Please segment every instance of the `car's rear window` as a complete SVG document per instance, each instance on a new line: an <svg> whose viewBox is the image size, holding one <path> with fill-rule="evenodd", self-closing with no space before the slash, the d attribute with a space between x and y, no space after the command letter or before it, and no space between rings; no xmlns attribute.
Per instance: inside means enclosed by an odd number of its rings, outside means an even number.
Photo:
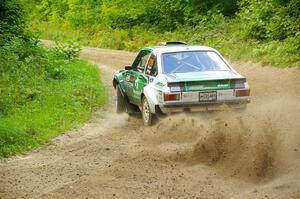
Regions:
<svg viewBox="0 0 300 199"><path fill-rule="evenodd" d="M179 52L165 53L162 56L163 73L184 73L190 72L213 71L217 71L230 70L230 69L220 56L215 52L213 51L187 51L183 52Z"/></svg>

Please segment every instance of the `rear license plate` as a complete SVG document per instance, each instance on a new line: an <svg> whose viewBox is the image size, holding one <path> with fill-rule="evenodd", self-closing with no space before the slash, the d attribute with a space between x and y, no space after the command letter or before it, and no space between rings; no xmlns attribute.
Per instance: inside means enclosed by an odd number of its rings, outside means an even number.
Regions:
<svg viewBox="0 0 300 199"><path fill-rule="evenodd" d="M205 102L216 101L217 99L217 92L215 91L211 92L211 91L209 92L200 92L199 95L199 101L201 102Z"/></svg>

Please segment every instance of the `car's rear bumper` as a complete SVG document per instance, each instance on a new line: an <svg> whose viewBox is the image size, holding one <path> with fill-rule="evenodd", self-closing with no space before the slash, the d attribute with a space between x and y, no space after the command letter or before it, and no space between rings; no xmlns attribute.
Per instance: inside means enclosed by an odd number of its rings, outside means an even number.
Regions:
<svg viewBox="0 0 300 199"><path fill-rule="evenodd" d="M214 111L232 109L238 109L245 108L250 101L251 100L247 99L245 100L241 100L221 101L210 102L192 103L178 103L166 104L159 106L162 112L166 114L169 113L182 112L186 111L191 112L193 112Z"/></svg>

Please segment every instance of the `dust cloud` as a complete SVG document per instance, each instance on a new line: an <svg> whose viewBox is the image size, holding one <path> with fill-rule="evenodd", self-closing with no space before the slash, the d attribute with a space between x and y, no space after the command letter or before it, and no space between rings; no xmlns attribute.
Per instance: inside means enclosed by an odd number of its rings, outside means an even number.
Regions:
<svg viewBox="0 0 300 199"><path fill-rule="evenodd" d="M142 140L153 147L159 147L163 150L169 151L168 158L173 161L185 162L187 165L204 164L214 167L224 174L237 177L249 181L256 181L272 179L281 175L285 168L297 161L299 162L300 154L300 141L299 137L300 123L300 108L297 100L291 99L264 100L266 101L258 107L249 107L246 113L238 113L231 111L212 113L182 114L175 115L168 117L161 121L142 136Z"/></svg>

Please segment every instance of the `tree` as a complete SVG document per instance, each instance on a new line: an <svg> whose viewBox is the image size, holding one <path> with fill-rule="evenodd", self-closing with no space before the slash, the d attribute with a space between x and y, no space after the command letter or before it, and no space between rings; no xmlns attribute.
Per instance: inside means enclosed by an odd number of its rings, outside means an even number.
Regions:
<svg viewBox="0 0 300 199"><path fill-rule="evenodd" d="M11 38L17 36L21 37L24 36L24 30L25 24L23 15L24 13L22 8L20 4L13 0L0 0L0 45L3 45L3 43Z"/></svg>

